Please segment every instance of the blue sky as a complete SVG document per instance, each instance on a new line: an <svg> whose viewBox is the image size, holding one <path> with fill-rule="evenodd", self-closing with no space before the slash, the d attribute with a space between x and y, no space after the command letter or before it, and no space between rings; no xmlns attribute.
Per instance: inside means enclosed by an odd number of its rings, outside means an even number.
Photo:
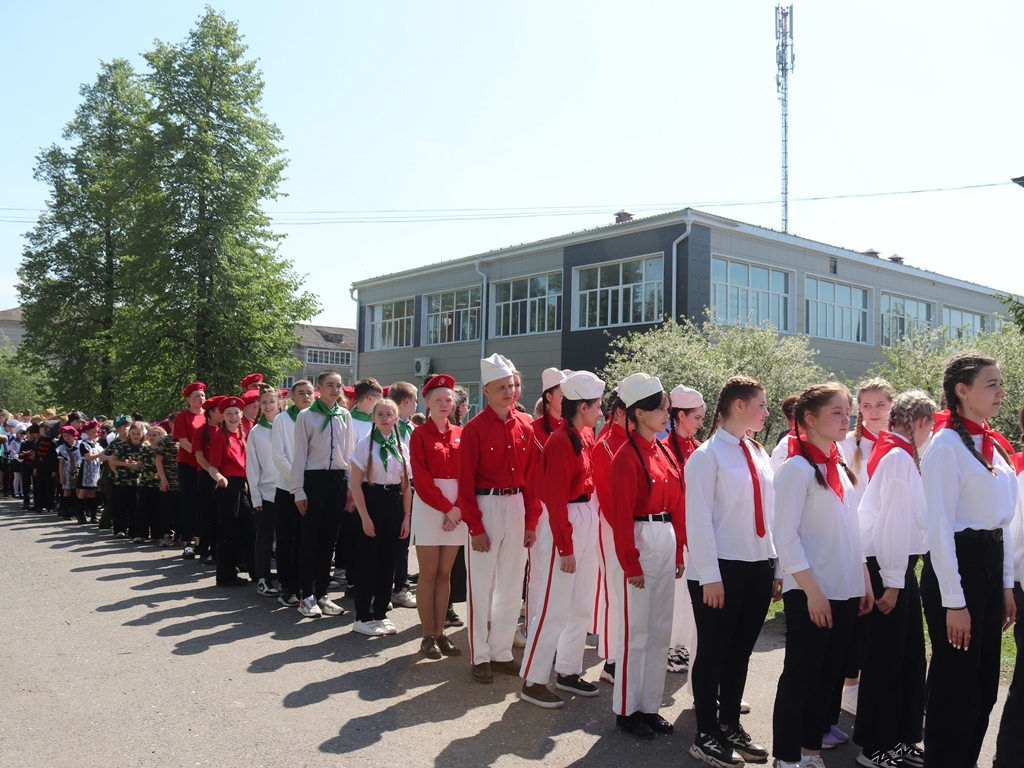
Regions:
<svg viewBox="0 0 1024 768"><path fill-rule="evenodd" d="M348 291L350 281L605 224L624 206L651 212L688 206L779 229L780 205L711 206L700 203L778 200L780 184L780 112L775 85L774 1L762 0L719 2L574 0L419 3L308 2L291 7L254 0L225 0L212 6L237 22L266 79L264 110L282 129L290 163L282 200L266 205L287 237L281 250L320 298L324 324L353 325L356 311ZM953 2L825 3L795 2L795 68L790 81L790 232L835 245L904 256L908 264L1024 294L1021 252L1024 190L1007 181L1024 173L1024 103L1019 97L1024 56L1017 34L1024 26L1024 3L985 0L968 5ZM31 177L35 155L59 136L78 103L79 84L94 81L101 60L125 57L137 64L154 39L180 42L203 12L203 2L0 2L0 57L4 64L4 120L0 122L0 288L0 309L16 305L15 279L27 223L45 203L46 189ZM325 212L551 208L588 205L596 214L457 221L300 224L339 217ZM800 202L797 198L981 185L998 186L926 194ZM364 221L377 214L345 214Z"/></svg>

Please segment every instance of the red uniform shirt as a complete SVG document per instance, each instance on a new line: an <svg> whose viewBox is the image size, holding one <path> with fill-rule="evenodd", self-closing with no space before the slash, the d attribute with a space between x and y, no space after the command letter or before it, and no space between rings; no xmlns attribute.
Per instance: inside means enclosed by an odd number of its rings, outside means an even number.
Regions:
<svg viewBox="0 0 1024 768"><path fill-rule="evenodd" d="M571 424L562 424L547 441L542 455L539 486L541 499L547 506L549 523L556 548L560 556L574 555L572 535L573 529L568 517L568 503L584 495L592 495L594 488L592 455L593 445L592 430L586 429L581 433L576 430L583 447L580 455L576 455L570 437L570 430L576 431Z"/></svg>
<svg viewBox="0 0 1024 768"><path fill-rule="evenodd" d="M210 465L217 468L221 474L227 477L246 477L245 461L246 457L246 438L232 435L229 441L227 432L221 428L216 428L213 433L208 446L204 451L204 456Z"/></svg>
<svg viewBox="0 0 1024 768"><path fill-rule="evenodd" d="M611 503L611 487L610 476L612 459L623 443L627 442L627 434L625 428L614 422L609 422L612 426L602 431L592 451L594 481L596 490L601 507L601 512L605 519L609 519L608 513Z"/></svg>
<svg viewBox="0 0 1024 768"><path fill-rule="evenodd" d="M513 415L514 408L503 421L489 405L469 421L463 429L459 452L459 506L471 537L485 533L475 491L478 488L523 488L527 519L532 515L539 516L539 503L526 483L530 459L530 447L533 441L532 431L528 423Z"/></svg>
<svg viewBox="0 0 1024 768"><path fill-rule="evenodd" d="M436 479L457 479L459 471L459 449L461 442L462 428L451 424L444 433L440 432L433 420L428 418L426 422L413 430L409 442L410 464L416 493L429 507L446 513L456 506L444 496L433 481Z"/></svg>
<svg viewBox="0 0 1024 768"><path fill-rule="evenodd" d="M676 534L676 564L683 564L684 518L683 495L679 473L656 440L648 442L634 432L633 442L639 450L640 455L628 441L619 449L611 463L611 476L614 480L611 491L611 513L607 518L613 530L616 553L627 579L643 574L634 537L634 518L667 512L672 514L672 524ZM643 466L647 467L651 482L650 488ZM650 524L663 525L668 523L656 522Z"/></svg>
<svg viewBox="0 0 1024 768"><path fill-rule="evenodd" d="M201 410L197 415L190 410L186 409L178 414L174 423L172 435L175 441L179 443L178 454L178 462L198 469L198 465L193 453L180 446L180 442L183 438L194 444L193 434L196 430L205 424L205 413Z"/></svg>

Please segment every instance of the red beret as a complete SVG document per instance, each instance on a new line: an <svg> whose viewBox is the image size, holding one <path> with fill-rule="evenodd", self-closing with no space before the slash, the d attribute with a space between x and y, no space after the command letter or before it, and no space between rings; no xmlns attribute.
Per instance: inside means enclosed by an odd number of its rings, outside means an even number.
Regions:
<svg viewBox="0 0 1024 768"><path fill-rule="evenodd" d="M453 377L445 374L439 374L430 378L425 384L423 390L424 395L431 390L437 388L445 388L454 389L456 383Z"/></svg>
<svg viewBox="0 0 1024 768"><path fill-rule="evenodd" d="M202 382L197 381L193 382L186 386L183 392L183 398L188 398L190 394L198 390L206 392L206 385Z"/></svg>
<svg viewBox="0 0 1024 768"><path fill-rule="evenodd" d="M257 402L260 398L260 394L258 390L250 390L243 393L240 397L241 401L246 405Z"/></svg>
<svg viewBox="0 0 1024 768"><path fill-rule="evenodd" d="M223 398L219 406L220 410L223 412L230 408L244 408L245 403L242 397L228 396Z"/></svg>
<svg viewBox="0 0 1024 768"><path fill-rule="evenodd" d="M264 379L263 375L259 373L253 373L244 377L241 382L241 387L244 389L255 383L261 383Z"/></svg>
<svg viewBox="0 0 1024 768"><path fill-rule="evenodd" d="M77 437L79 433L75 428L69 425L64 425L59 431L60 434L70 434Z"/></svg>
<svg viewBox="0 0 1024 768"><path fill-rule="evenodd" d="M355 390L354 386L342 386L343 393L347 398L355 400Z"/></svg>
<svg viewBox="0 0 1024 768"><path fill-rule="evenodd" d="M222 401L225 399L224 396L215 396L207 399L204 403L202 407L204 411L210 411L208 410L219 408Z"/></svg>
<svg viewBox="0 0 1024 768"><path fill-rule="evenodd" d="M387 398L388 396L390 387L385 385L382 389L382 398Z"/></svg>
<svg viewBox="0 0 1024 768"><path fill-rule="evenodd" d="M290 390L286 389L280 389L279 392L280 397L284 398L288 398L290 393Z"/></svg>

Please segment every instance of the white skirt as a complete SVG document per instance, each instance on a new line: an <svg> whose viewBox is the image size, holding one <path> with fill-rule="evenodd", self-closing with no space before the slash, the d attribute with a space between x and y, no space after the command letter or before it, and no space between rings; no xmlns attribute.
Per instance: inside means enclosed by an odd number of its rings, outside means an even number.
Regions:
<svg viewBox="0 0 1024 768"><path fill-rule="evenodd" d="M462 522L452 531L444 531L443 526L446 516L440 511L429 506L417 494L413 497L411 527L411 544L423 546L460 546L466 544L467 536L466 525ZM454 503L457 499L458 483L457 479L434 479L435 483L445 498Z"/></svg>

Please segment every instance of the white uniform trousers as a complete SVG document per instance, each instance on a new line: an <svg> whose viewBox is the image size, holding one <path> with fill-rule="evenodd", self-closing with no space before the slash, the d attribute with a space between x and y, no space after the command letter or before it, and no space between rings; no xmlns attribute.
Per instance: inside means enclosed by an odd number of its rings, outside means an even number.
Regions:
<svg viewBox="0 0 1024 768"><path fill-rule="evenodd" d="M520 676L530 683L547 684L553 664L558 675L577 675L582 673L587 630L591 625L597 569L598 516L595 503L586 502L568 504L568 518L573 527L572 537L576 566L575 574L562 572L550 525L538 526L538 540L532 548L530 556L531 568L527 643L524 653Z"/></svg>
<svg viewBox="0 0 1024 768"><path fill-rule="evenodd" d="M695 635L695 624L693 611L686 579L685 570L683 578L676 580L674 597L672 633L669 647L683 646L689 648ZM684 563L688 564L689 556L688 549L684 549Z"/></svg>
<svg viewBox="0 0 1024 768"><path fill-rule="evenodd" d="M525 508L522 494L507 496L477 496L477 502L482 514L482 522L490 542L489 552L477 552L472 548L471 537L467 538L466 558L467 572L467 599L470 651L474 665L492 661L509 661L513 659L512 644L519 616L526 556L526 550L523 545L525 532Z"/></svg>
<svg viewBox="0 0 1024 768"><path fill-rule="evenodd" d="M523 614L526 618L523 627L523 634L528 638L530 627L530 618L532 614L531 605L531 592L536 589L535 580L535 572L537 543L527 550L527 575L523 603ZM542 511L537 523L536 532L539 540L546 530L550 536L550 531L546 504L541 503Z"/></svg>
<svg viewBox="0 0 1024 768"><path fill-rule="evenodd" d="M600 521L598 544L599 587L596 598L595 624L598 637L597 653L602 659L614 663L618 656L619 630L619 617L621 613L621 590L619 586L623 579L623 572L615 552L612 528L602 514Z"/></svg>
<svg viewBox="0 0 1024 768"><path fill-rule="evenodd" d="M676 538L671 523L662 522L638 521L634 523L634 536L645 581L644 590L629 585L624 576L615 584L622 595L619 636L620 657L617 661L612 709L617 715L630 715L635 712L656 713L661 706L664 694L667 655L672 629L671 607L674 599Z"/></svg>

